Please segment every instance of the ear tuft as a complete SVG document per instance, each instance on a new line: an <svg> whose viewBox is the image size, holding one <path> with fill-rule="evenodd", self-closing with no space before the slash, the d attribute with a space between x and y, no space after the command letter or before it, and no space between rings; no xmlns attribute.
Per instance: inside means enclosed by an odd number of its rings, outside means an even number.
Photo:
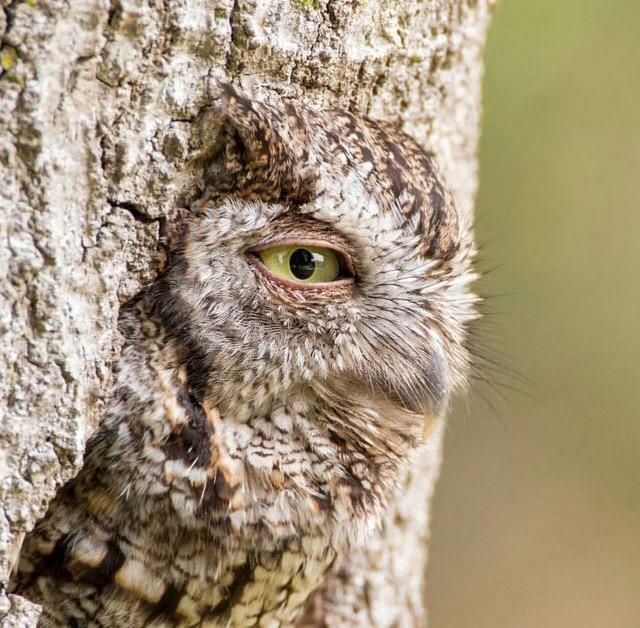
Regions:
<svg viewBox="0 0 640 628"><path fill-rule="evenodd" d="M207 186L212 186L216 191L229 194L233 193L245 198L257 198L268 201L288 201L296 203L305 203L318 195L319 175L318 161L308 136L308 123L303 106L277 98L274 102L255 101L228 83L221 83L217 88L218 103L215 109L224 119L211 159L207 162L205 174Z"/></svg>

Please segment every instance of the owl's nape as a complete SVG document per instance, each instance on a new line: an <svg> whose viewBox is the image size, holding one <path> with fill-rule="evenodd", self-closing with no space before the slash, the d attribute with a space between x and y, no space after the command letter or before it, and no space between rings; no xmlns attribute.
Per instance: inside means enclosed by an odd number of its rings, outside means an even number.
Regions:
<svg viewBox="0 0 640 628"><path fill-rule="evenodd" d="M223 89L225 118L209 176L210 192L189 220L182 241L166 271L121 312L120 328L125 341L104 420L90 441L81 474L63 488L36 529L27 539L13 587L44 607L42 625L291 626L332 563L366 540L384 518L399 477L420 447L426 416L444 413L451 393L465 384L467 359L465 339L476 301L469 289L474 248L470 234L460 231L456 211L431 159L411 139L390 127L337 110L322 111L287 100L255 101L229 87Z"/></svg>

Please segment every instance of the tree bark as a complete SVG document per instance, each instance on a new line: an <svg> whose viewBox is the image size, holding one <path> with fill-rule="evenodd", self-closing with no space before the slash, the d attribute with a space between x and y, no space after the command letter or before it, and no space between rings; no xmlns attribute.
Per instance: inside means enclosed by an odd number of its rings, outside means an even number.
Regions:
<svg viewBox="0 0 640 628"><path fill-rule="evenodd" d="M191 156L208 144L207 117L211 85L218 79L231 80L257 95L273 90L321 105L331 103L396 123L434 153L452 189L466 226L470 227L477 172L476 155L480 113L481 56L492 2L488 0L87 0L0 0L0 272L0 584L6 582L24 535L44 513L55 491L80 469L85 442L99 422L120 342L116 329L119 305L148 283L162 267L178 219L202 189L202 172ZM419 457L381 533L364 549L347 556L315 596L303 624L424 625L423 578L427 555L428 505L439 468L443 428L440 424ZM2 626L35 626L39 609L25 600L0 594Z"/></svg>

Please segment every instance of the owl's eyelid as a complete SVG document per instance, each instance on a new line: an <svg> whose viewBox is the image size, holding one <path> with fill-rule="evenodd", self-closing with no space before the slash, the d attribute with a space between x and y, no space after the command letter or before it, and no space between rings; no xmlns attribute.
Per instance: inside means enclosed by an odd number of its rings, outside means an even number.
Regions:
<svg viewBox="0 0 640 628"><path fill-rule="evenodd" d="M328 249L338 254L344 264L345 269L349 274L351 278L355 278L356 274L352 259L348 253L334 243L326 240L309 238L283 238L270 241L266 243L253 247L246 252L250 255L256 255L265 250L279 246L285 246L298 245L302 247L309 246ZM326 282L329 286L338 282ZM322 284L312 284L317 286Z"/></svg>
<svg viewBox="0 0 640 628"><path fill-rule="evenodd" d="M249 262L253 267L270 281L285 288L290 289L311 291L334 290L345 286L352 285L355 281L355 276L351 276L344 278L328 282L321 282L307 283L294 281L281 276L274 273L263 264L260 258L255 251L247 251L247 257Z"/></svg>
<svg viewBox="0 0 640 628"><path fill-rule="evenodd" d="M250 263L271 282L288 289L292 289L304 291L316 291L333 290L354 284L354 277L349 277L328 282L321 282L307 283L294 281L272 273L256 256L252 259L250 259Z"/></svg>
<svg viewBox="0 0 640 628"><path fill-rule="evenodd" d="M246 251L247 259L252 266L271 282L288 289L320 291L325 290L333 290L354 284L356 275L351 258L344 250L333 243L325 240L308 238L281 238L261 244ZM329 249L339 256L341 266L349 275L332 281L307 283L292 280L272 272L262 261L259 253L278 246L293 246L321 248Z"/></svg>

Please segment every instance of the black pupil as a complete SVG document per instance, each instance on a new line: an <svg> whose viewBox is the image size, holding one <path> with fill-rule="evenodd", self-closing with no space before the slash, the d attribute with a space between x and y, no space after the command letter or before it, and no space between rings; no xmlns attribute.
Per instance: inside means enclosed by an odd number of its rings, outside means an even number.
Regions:
<svg viewBox="0 0 640 628"><path fill-rule="evenodd" d="M289 266L292 273L296 278L304 280L312 276L315 270L316 265L313 253L309 250L300 248L295 250L291 255L289 261Z"/></svg>

